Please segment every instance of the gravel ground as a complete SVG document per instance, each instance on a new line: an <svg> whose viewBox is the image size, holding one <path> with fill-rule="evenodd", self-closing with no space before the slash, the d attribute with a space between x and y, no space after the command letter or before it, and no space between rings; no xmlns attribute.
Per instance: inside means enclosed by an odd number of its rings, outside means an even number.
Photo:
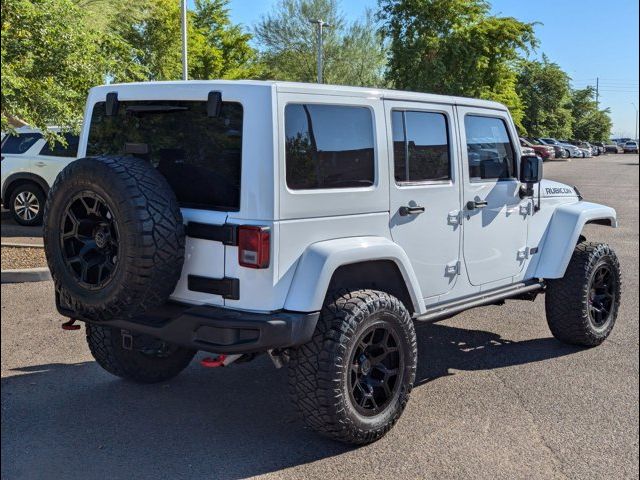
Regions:
<svg viewBox="0 0 640 480"><path fill-rule="evenodd" d="M518 478L535 479L638 479L638 155L612 155L597 158L545 164L545 177L579 186L586 200L610 204L618 210L620 229L589 225L586 234L591 240L606 241L616 249L622 263L625 291L617 324L610 338L598 348L586 349L563 345L551 337L544 318L544 296L533 302L509 301L504 307L492 306L469 311L440 323L417 327L419 362L416 384L406 411L394 429L378 443L360 448L352 448L320 438L302 425L287 398L286 369L276 370L264 356L251 363L212 370L201 368L196 361L178 378L160 385L136 385L111 376L96 365L89 352L82 332L63 332L59 327L63 319L55 310L53 282L2 286L2 479L234 479L251 477L277 479L409 478L414 479Z"/></svg>
<svg viewBox="0 0 640 480"><path fill-rule="evenodd" d="M12 269L22 269L42 267L47 267L46 257L45 259L44 249L40 248L2 246L1 251L1 270Z"/></svg>

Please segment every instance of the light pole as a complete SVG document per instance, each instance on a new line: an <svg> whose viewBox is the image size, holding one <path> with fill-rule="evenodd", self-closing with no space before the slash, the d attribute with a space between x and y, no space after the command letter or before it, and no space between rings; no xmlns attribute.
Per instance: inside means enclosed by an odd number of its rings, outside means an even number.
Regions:
<svg viewBox="0 0 640 480"><path fill-rule="evenodd" d="M188 70L187 47L187 0L181 0L181 22L182 44L182 76L183 80L188 80Z"/></svg>
<svg viewBox="0 0 640 480"><path fill-rule="evenodd" d="M310 20L310 23L318 25L317 26L317 83L323 83L323 27L331 27L331 25L325 22L321 19L317 20Z"/></svg>
<svg viewBox="0 0 640 480"><path fill-rule="evenodd" d="M631 103L634 108L636 112L635 120L634 141L637 141L638 139L638 109L635 103L631 102Z"/></svg>

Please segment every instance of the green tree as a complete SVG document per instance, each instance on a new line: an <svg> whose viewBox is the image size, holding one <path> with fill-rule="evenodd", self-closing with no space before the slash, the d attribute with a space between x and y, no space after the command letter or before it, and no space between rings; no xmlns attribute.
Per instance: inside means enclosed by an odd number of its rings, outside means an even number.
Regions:
<svg viewBox="0 0 640 480"><path fill-rule="evenodd" d="M573 136L576 140L594 141L604 141L608 139L610 135L612 127L612 123L609 109L600 110L595 99L595 89L589 86L583 89L572 90L571 99L572 124Z"/></svg>
<svg viewBox="0 0 640 480"><path fill-rule="evenodd" d="M192 24L191 30L194 37L191 46L193 50L190 62L190 74L193 78L200 79L222 78L229 79L258 78L262 73L262 67L257 61L256 51L250 46L251 34L243 32L241 26L232 24L229 17L227 6L229 0L195 0L195 9L190 16Z"/></svg>
<svg viewBox="0 0 640 480"><path fill-rule="evenodd" d="M383 21L382 32L390 42L390 52L388 78L396 88L444 94L485 98L503 102L510 108L515 121L520 127L523 115L522 104L515 89L517 79L514 65L521 55L537 45L533 23L524 23L510 17L491 16L489 3L483 0L381 0L379 17Z"/></svg>
<svg viewBox="0 0 640 480"><path fill-rule="evenodd" d="M570 78L559 66L543 55L542 61L533 61L523 60L519 63L516 90L524 106L524 113L522 124L526 133L534 137L545 137L568 138L572 136L572 122Z"/></svg>
<svg viewBox="0 0 640 480"><path fill-rule="evenodd" d="M323 42L323 53L324 67L323 78L326 83L360 86L384 86L384 72L386 61L386 48L378 32L374 16L370 11L366 11L362 19L349 24L341 13L336 0L281 0L270 14L264 15L253 31L261 47L261 59L267 68L269 77L281 80L308 82L315 82L317 78L317 43L316 26L309 21L320 19L331 25L324 29Z"/></svg>
<svg viewBox="0 0 640 480"><path fill-rule="evenodd" d="M195 0L194 10L188 12L189 77L193 79L234 78L251 78L259 75L259 67L255 59L255 52L249 44L251 36L242 32L240 26L231 24L227 8L228 0ZM182 75L180 5L176 0L147 0L139 21L124 25L124 29L118 29L118 38L122 38L130 48L130 54L136 63L145 67L150 80L165 80L180 79Z"/></svg>
<svg viewBox="0 0 640 480"><path fill-rule="evenodd" d="M1 66L2 70L1 99L1 128L6 130L22 122L44 129L53 123L67 128L78 127L88 88L102 82L105 62L101 52L100 40L95 33L82 27L85 17L83 11L70 0L3 0L1 6L2 23L1 36Z"/></svg>

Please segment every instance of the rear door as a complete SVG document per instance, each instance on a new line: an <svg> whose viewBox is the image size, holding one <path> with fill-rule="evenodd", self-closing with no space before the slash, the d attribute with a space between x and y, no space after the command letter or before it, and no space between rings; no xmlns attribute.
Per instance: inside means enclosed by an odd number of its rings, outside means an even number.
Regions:
<svg viewBox="0 0 640 480"><path fill-rule="evenodd" d="M458 107L459 124L461 128L461 143L463 147L463 169L465 174L463 202L464 210L464 260L471 284L482 285L495 282L506 284L523 269L527 256L526 251L528 219L532 209L529 198L521 199L517 170L520 153L514 140L517 136L507 112L467 107Z"/></svg>
<svg viewBox="0 0 640 480"><path fill-rule="evenodd" d="M126 95L119 95L119 105L115 115L106 115L105 101L97 102L93 109L86 151L87 156L104 155L134 155L153 164L166 179L180 204L187 233L182 274L171 298L189 303L221 305L231 296L236 281L225 277L225 259L227 246L233 243L233 228L226 224L229 215L240 211L240 194L243 129L243 105L223 92L223 102L218 116L209 115L206 100L129 100Z"/></svg>
<svg viewBox="0 0 640 480"><path fill-rule="evenodd" d="M418 279L424 299L447 293L454 285L458 275L461 234L460 221L460 174L458 164L458 148L453 136L454 115L453 106L411 102L385 101L390 169L393 173L390 177L390 227L392 238L406 251Z"/></svg>

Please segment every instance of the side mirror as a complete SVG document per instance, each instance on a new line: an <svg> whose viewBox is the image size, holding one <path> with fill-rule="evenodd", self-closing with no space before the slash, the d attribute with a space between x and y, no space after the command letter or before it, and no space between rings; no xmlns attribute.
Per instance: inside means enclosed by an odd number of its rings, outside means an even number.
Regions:
<svg viewBox="0 0 640 480"><path fill-rule="evenodd" d="M526 155L521 157L520 168L520 182L528 185L532 185L541 182L543 175L543 162L540 157L531 155Z"/></svg>

